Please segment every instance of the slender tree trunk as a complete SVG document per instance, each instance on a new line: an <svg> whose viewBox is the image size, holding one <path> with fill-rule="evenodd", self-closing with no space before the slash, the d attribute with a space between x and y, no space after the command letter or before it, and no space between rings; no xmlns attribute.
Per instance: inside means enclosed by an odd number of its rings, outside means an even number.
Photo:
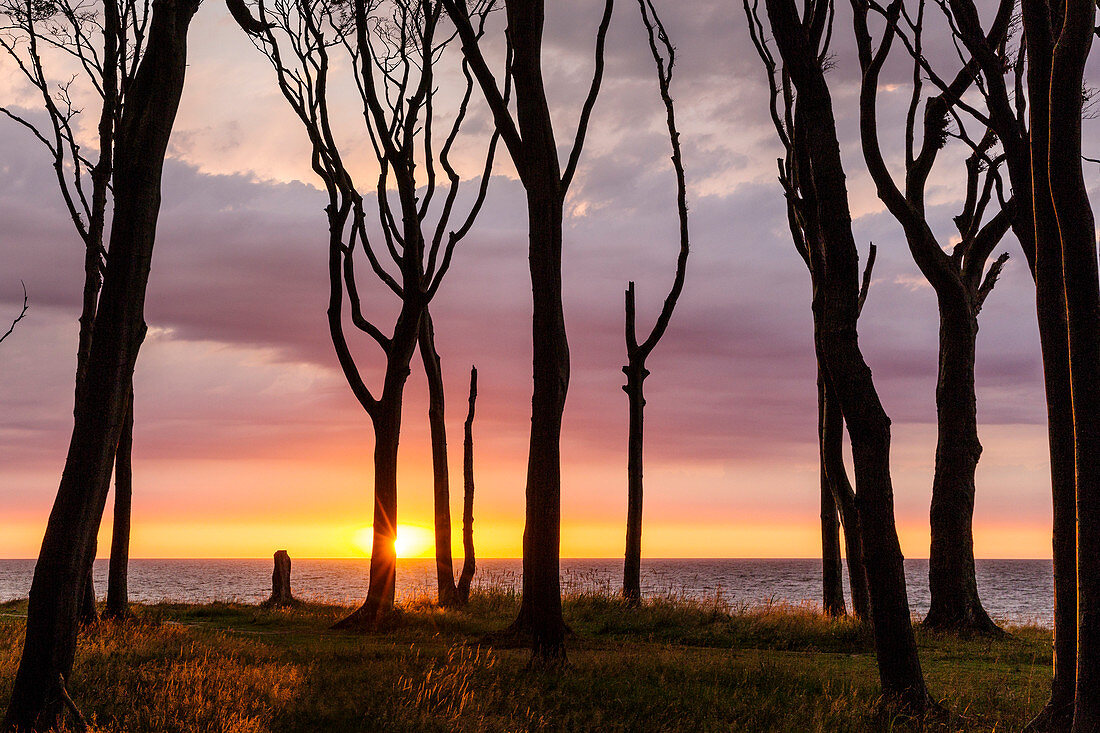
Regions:
<svg viewBox="0 0 1100 733"><path fill-rule="evenodd" d="M641 602L640 572L642 520L643 511L643 417L645 402L643 388L645 379L648 374L643 362L631 355L628 366L622 368L628 380L623 388L628 397L629 405L628 449L628 499L626 544L624 568L623 594L626 601L633 606Z"/></svg>
<svg viewBox="0 0 1100 733"><path fill-rule="evenodd" d="M131 88L117 139L113 222L106 268L88 363L87 385L75 408L74 428L65 466L30 588L25 644L2 729L21 731L45 731L60 724L63 711L61 690L72 669L77 637L77 617L80 588L93 561L90 552L105 506L116 448L125 420L134 365L146 330L143 309L160 202L160 183L164 157L183 86L186 63L186 33L197 4L175 0L159 0L153 7L146 50Z"/></svg>
<svg viewBox="0 0 1100 733"><path fill-rule="evenodd" d="M451 526L448 459L445 418L445 396L441 364L434 340L434 328L429 312L425 309L420 322L419 345L429 390L429 408L428 412L432 446L434 493L434 522L438 601L441 606L453 605L457 598L451 550Z"/></svg>
<svg viewBox="0 0 1100 733"><path fill-rule="evenodd" d="M827 450L826 431L826 397L824 376L819 371L818 380L818 404L819 418L820 486L822 554L823 604L825 613L830 616L841 616L846 614L843 586L840 531L838 509L827 468L826 455Z"/></svg>
<svg viewBox="0 0 1100 733"><path fill-rule="evenodd" d="M975 494L975 474L982 447L978 438L974 373L978 323L968 304L940 302L939 369L937 391L938 438L930 515L931 539L929 566L930 610L924 622L929 628L970 633L995 633L999 631L982 606L977 590L972 529Z"/></svg>
<svg viewBox="0 0 1100 733"><path fill-rule="evenodd" d="M128 410L117 448L115 466L115 487L112 537L105 616L119 621L128 616L128 590L127 586L131 517L132 489L132 476L133 396L133 390L131 385Z"/></svg>
<svg viewBox="0 0 1100 733"><path fill-rule="evenodd" d="M468 405L468 412L464 426L463 475L464 479L463 520L463 537L464 559L461 574L457 586L457 594L461 604L468 604L471 582L476 570L476 562L473 538L473 512L474 488L473 455L473 436L472 431L477 391L477 370L472 366Z"/></svg>
<svg viewBox="0 0 1100 733"><path fill-rule="evenodd" d="M853 613L859 618L866 621L871 619L870 597L860 530L860 525L855 493L851 485L845 465L843 451L844 420L838 403L826 381L824 387L823 463L833 494L835 505L839 508L846 552Z"/></svg>
<svg viewBox="0 0 1100 733"><path fill-rule="evenodd" d="M557 662L565 659L565 625L562 614L559 567L560 555L560 434L569 376L569 357L561 295L562 201L557 192L557 175L552 193L533 185L528 191L530 242L529 254L533 296L533 384L532 415L526 495L526 517L523 544L523 592L521 608L511 630L532 634L534 659L546 662Z"/></svg>

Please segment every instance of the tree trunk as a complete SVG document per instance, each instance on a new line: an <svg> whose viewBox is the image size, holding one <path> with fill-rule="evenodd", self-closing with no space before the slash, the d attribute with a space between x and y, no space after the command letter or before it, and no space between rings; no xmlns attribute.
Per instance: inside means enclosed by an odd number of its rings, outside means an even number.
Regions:
<svg viewBox="0 0 1100 733"><path fill-rule="evenodd" d="M932 605L924 623L928 628L968 633L995 633L1000 630L989 617L979 599L976 582L972 524L975 495L975 472L982 449L978 436L974 376L977 321L968 303L946 303L940 300L939 373L936 392L938 436L930 515L931 539L929 562L929 585Z"/></svg>
<svg viewBox="0 0 1100 733"><path fill-rule="evenodd" d="M826 398L824 378L819 369L818 384L820 474L820 486L822 554L823 604L825 613L830 616L843 616L846 612L843 587L842 566L840 539L840 525L837 505L827 469L826 454L827 450L826 431Z"/></svg>
<svg viewBox="0 0 1100 733"><path fill-rule="evenodd" d="M851 485L844 462L843 447L844 419L835 396L825 381L822 385L824 389L824 414L822 444L823 450L822 459L836 505L839 509L845 544L853 613L862 620L871 620L870 598L855 493Z"/></svg>
<svg viewBox="0 0 1100 733"><path fill-rule="evenodd" d="M132 84L117 139L113 226L88 366L87 385L75 407L74 428L63 473L30 588L24 648L2 729L41 732L57 726L63 716L62 686L72 670L76 644L79 591L93 560L90 551L104 511L117 444L125 421L134 364L146 330L143 308L160 204L160 184L163 161L183 85L186 63L186 33L197 4L178 0L160 0L154 5L145 54Z"/></svg>
<svg viewBox="0 0 1100 733"><path fill-rule="evenodd" d="M477 370L472 366L468 405L468 412L464 426L463 474L464 480L463 525L463 538L464 558L462 570L457 586L457 594L460 604L468 604L471 582L476 570L476 563L473 539L473 512L474 488L473 457L473 438L472 431L477 391Z"/></svg>
<svg viewBox="0 0 1100 733"><path fill-rule="evenodd" d="M127 617L129 611L127 582L131 520L132 480L133 392L131 385L127 413L117 449L115 464L115 490L112 537L105 616L110 619L121 620Z"/></svg>
<svg viewBox="0 0 1100 733"><path fill-rule="evenodd" d="M284 550L279 550L274 553L273 562L272 585L272 593L268 600L262 605L266 606L281 607L293 606L296 602L291 592L291 576L292 564L288 552Z"/></svg>
<svg viewBox="0 0 1100 733"><path fill-rule="evenodd" d="M451 550L451 517L450 513L448 457L445 418L445 396L441 364L434 340L434 328L429 312L425 309L420 322L419 345L428 385L429 397L429 408L428 413L432 447L434 492L434 520L438 602L443 607L453 605L457 598Z"/></svg>
<svg viewBox="0 0 1100 733"><path fill-rule="evenodd" d="M85 575L85 579L81 589L80 612L80 623L83 625L93 625L99 622L99 616L96 601L96 594L94 584L92 568L90 566L88 571ZM96 552L94 543L91 555L93 562Z"/></svg>
<svg viewBox="0 0 1100 733"><path fill-rule="evenodd" d="M629 405L628 449L628 502L626 544L624 568L623 595L629 605L637 605L641 600L640 573L643 495L643 416L645 401L643 390L644 380L648 374L643 362L634 356L629 356L629 365L623 368L627 381L623 388L628 397Z"/></svg>

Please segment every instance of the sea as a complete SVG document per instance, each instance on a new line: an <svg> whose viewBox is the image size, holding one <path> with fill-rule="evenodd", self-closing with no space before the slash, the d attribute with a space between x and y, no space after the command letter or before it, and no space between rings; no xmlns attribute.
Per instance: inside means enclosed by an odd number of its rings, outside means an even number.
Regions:
<svg viewBox="0 0 1100 733"><path fill-rule="evenodd" d="M817 559L646 559L641 564L643 596L672 596L744 608L780 604L819 605L821 597L821 561ZM273 561L269 559L131 559L129 573L129 598L133 603L230 601L256 603L270 596ZM1053 626L1053 578L1051 560L977 560L978 591L989 614L999 621ZM367 592L369 559L292 559L292 591L303 599L351 604L362 599ZM615 593L621 586L622 559L561 559L561 581L565 592ZM435 564L433 559L403 559L398 561L397 594L402 599L435 594ZM474 586L520 590L522 574L520 559L478 559ZM35 560L0 560L0 603L27 597ZM909 604L914 614L922 615L928 611L927 560L913 559L905 563ZM106 589L107 560L96 560L93 578L101 601Z"/></svg>

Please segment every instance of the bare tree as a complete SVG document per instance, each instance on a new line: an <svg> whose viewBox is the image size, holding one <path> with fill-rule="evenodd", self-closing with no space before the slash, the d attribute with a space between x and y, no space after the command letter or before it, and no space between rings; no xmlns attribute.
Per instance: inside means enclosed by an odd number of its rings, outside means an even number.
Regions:
<svg viewBox="0 0 1100 733"><path fill-rule="evenodd" d="M666 122L672 150L672 163L676 180L680 247L674 279L656 322L647 337L639 343L636 325L635 285L631 281L625 295L627 365L622 367L627 379L623 387L629 402L628 463L628 506L623 594L628 603L637 604L641 599L640 572L643 488L643 415L645 403L643 384L650 372L646 369L646 360L666 330L684 284L689 248L687 189L673 102L670 89L675 63L675 51L657 11L650 0L639 0L639 8L656 68L659 91L666 111Z"/></svg>
<svg viewBox="0 0 1100 733"><path fill-rule="evenodd" d="M469 601L470 585L476 569L476 563L473 539L473 512L474 486L473 459L473 425L477 392L477 367L471 367L471 373L468 403L468 411L464 426L463 475L464 479L463 526L462 530L464 553L463 567L457 586L458 603L465 604Z"/></svg>
<svg viewBox="0 0 1100 733"><path fill-rule="evenodd" d="M74 428L64 471L36 565L29 596L25 642L7 713L1 726L4 730L43 731L58 727L63 717L66 681L72 670L76 646L79 591L91 567L93 545L105 505L115 453L126 419L133 370L146 329L143 310L160 202L160 184L164 158L184 82L187 31L198 4L190 1L159 0L152 9L145 52L137 65L115 133L113 190L114 200L111 234L86 370L74 411Z"/></svg>
<svg viewBox="0 0 1100 733"><path fill-rule="evenodd" d="M561 271L562 229L565 196L577 170L590 118L602 84L605 40L613 9L613 0L607 0L597 34L595 70L564 171L562 173L542 71L542 43L545 11L544 0L506 0L507 36L510 52L504 78L515 85L516 107L514 116L480 48L480 38L465 0L442 0L458 30L464 54L480 86L527 194L529 222L529 259L533 298L533 383L532 416L526 489L526 518L523 545L523 595L520 610L511 630L532 636L534 660L557 662L565 659L565 625L562 615L559 568L560 554L560 432L569 378L569 351L562 304Z"/></svg>
<svg viewBox="0 0 1100 733"><path fill-rule="evenodd" d="M107 0L101 11L85 0L60 0L46 5L23 0L5 0L0 7L5 23L0 32L0 45L40 98L46 121L41 124L9 107L0 107L0 112L25 128L49 150L60 192L75 229L84 244L84 282L77 357L76 386L77 400L84 389L106 254L104 243L106 213L110 198L118 126L145 47L149 18L149 4L135 0ZM131 493L131 439L127 438L123 450L116 450L115 526L118 531L112 535L111 588L108 592L108 616L119 617L126 615L126 585ZM98 158L94 163L88 158L74 132L81 112L77 99L83 92L100 99L97 130ZM90 572L81 592L89 597L81 604L84 621L96 620L94 589ZM132 426L132 413L125 423Z"/></svg>
<svg viewBox="0 0 1100 733"><path fill-rule="evenodd" d="M822 356L817 353L818 427L822 534L823 538L823 597L826 611L833 614L844 613L839 544L836 528L838 515L843 529L853 609L856 617L870 619L870 600L855 491L849 479L844 457L844 417L834 391L830 386ZM786 154L777 161L780 183L785 193L788 226L796 250L807 267L814 293L819 288L821 273L811 257L809 240L819 237L818 212L802 194L804 177L808 175L810 161L805 138L798 134L795 124L795 91L789 74L782 73L768 45L756 7L745 3L752 42L768 75L770 117ZM868 295L877 249L872 243L863 273L856 305L858 318ZM828 51L827 44L822 50L822 64Z"/></svg>
<svg viewBox="0 0 1100 733"><path fill-rule="evenodd" d="M393 608L396 576L397 462L403 394L414 350L421 343L427 368L439 367L432 343L427 308L448 270L456 244L469 232L485 198L498 137L494 132L488 147L476 197L457 229L450 229L462 179L448 159L467 112L474 82L464 64L466 87L437 154L433 130L437 92L434 70L452 36L440 29L441 4L427 0L356 0L351 7L334 0L279 0L269 9L259 5L259 30L245 28L273 66L281 92L304 127L312 147L312 166L327 192L329 235L329 332L345 378L372 423L375 437L374 456L375 502L369 591L363 606L336 626L340 628L370 627ZM364 197L350 173L332 125L328 94L333 50L349 62L362 106L364 125L379 168L374 200L379 231L371 234ZM376 279L399 299L400 308L389 336L363 313L354 265L357 251L365 256ZM373 341L385 358L385 375L380 392L367 387L347 340L343 310L345 298L350 305L350 322ZM433 225L427 216L439 190L445 191ZM478 6L479 27L492 3ZM438 183L437 165L445 171L446 183ZM396 275L383 263L389 256ZM417 177L416 168L422 164L424 177ZM399 201L391 203L391 188Z"/></svg>
<svg viewBox="0 0 1100 733"><path fill-rule="evenodd" d="M28 311L28 296L25 285L23 285L23 292L24 296L22 308L20 313L13 321L5 333L0 336L0 342L1 342L8 338L14 331L17 324L24 319Z"/></svg>
<svg viewBox="0 0 1100 733"><path fill-rule="evenodd" d="M876 653L883 692L912 712L921 714L931 704L924 682L910 618L901 552L894 521L890 465L890 419L885 413L857 341L860 285L858 262L830 92L824 75L831 32L832 4L826 0L808 3L801 17L794 0L766 0L770 28L782 62L781 75L790 79L792 144L799 188L785 193L796 198L795 212L800 218L815 285L813 303L816 350L829 387L835 395L850 436L854 461L860 530L869 585ZM763 50L763 27L753 6L745 7Z"/></svg>
<svg viewBox="0 0 1100 733"><path fill-rule="evenodd" d="M930 515L929 585L932 605L924 623L931 628L969 633L1000 632L981 604L976 583L972 527L975 496L975 474L982 447L978 437L975 380L976 343L979 313L1009 257L1006 252L989 264L992 253L1009 229L1013 202L1005 199L1000 174L1004 156L996 150L996 133L987 127L979 138L971 138L955 106L976 79L974 64L964 63L943 91L926 96L920 60L914 62L911 93L904 130L904 174L901 186L895 180L880 149L877 98L881 72L903 21L912 36L906 40L919 60L922 55L926 2L919 0L913 17L906 10L902 0L895 0L882 10L886 23L879 45L874 45L868 23L869 0L852 0L855 33L861 68L860 125L864 158L880 199L902 227L914 261L936 293L939 315L939 359L936 395L938 435ZM965 164L966 195L961 212L954 219L959 238L949 253L933 229L926 210L926 191L941 150L952 135L971 150ZM1006 13L993 22L990 44L1005 35L1010 18Z"/></svg>

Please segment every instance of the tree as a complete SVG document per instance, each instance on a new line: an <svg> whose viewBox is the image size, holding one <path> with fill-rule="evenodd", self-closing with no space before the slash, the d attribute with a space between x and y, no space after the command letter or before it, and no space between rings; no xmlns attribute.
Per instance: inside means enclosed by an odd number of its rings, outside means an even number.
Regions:
<svg viewBox="0 0 1100 733"><path fill-rule="evenodd" d="M81 584L85 581L93 559L91 552L106 501L114 456L127 414L132 373L146 329L143 310L160 202L160 184L164 158L184 82L187 31L198 4L189 0L160 0L154 5L148 28L146 50L138 64L115 135L112 227L84 383L89 388L79 390L74 413L74 428L62 477L36 566L29 595L25 641L7 712L1 727L5 730L46 731L61 723L66 681L73 667L77 633L77 615Z"/></svg>
<svg viewBox="0 0 1100 733"><path fill-rule="evenodd" d="M374 524L368 595L362 607L336 625L337 629L372 627L393 608L395 590L398 485L397 460L404 389L414 351L420 343L427 368L438 367L426 311L450 265L456 244L469 232L484 202L499 135L491 135L476 196L459 228L449 231L462 179L448 159L465 119L474 83L465 65L466 88L437 154L433 134L437 88L434 70L451 38L440 30L441 5L430 0L355 0L351 8L336 0L281 0L268 9L261 4L256 28L244 27L273 66L280 91L304 127L311 144L313 169L326 189L329 232L329 332L344 376L374 428ZM367 133L379 168L374 202L384 250L380 258L377 237L369 233L364 197L348 169L330 119L329 94L332 49L340 50L352 69ZM401 305L389 336L363 314L354 266L357 248L366 258L377 279L397 297ZM385 374L380 392L368 388L346 338L343 304L349 301L351 323L374 342L385 358ZM426 219L437 192L438 165L448 177L434 226ZM492 3L485 3L475 13L482 25ZM388 255L398 274L391 273L381 259ZM399 201L391 204L391 186ZM422 178L415 173L419 165L425 172Z"/></svg>
<svg viewBox="0 0 1100 733"><path fill-rule="evenodd" d="M472 432L477 392L477 368L472 366L468 402L468 411L464 426L463 472L464 480L463 524L462 530L464 553L463 566L457 586L457 595L460 604L465 604L469 601L470 585L476 569L476 563L473 539L473 510L474 488L473 457L473 436Z"/></svg>
<svg viewBox="0 0 1100 733"><path fill-rule="evenodd" d="M674 279L656 322L647 337L639 344L636 323L635 285L631 281L625 295L627 363L622 369L627 378L624 387L629 403L628 461L628 507L623 589L624 598L633 605L641 601L640 573L643 485L643 415L645 403L643 384L650 372L646 369L646 360L666 330L684 284L689 248L687 189L673 102L670 91L675 61L675 50L668 38L664 25L650 0L639 0L639 8L656 68L659 91L666 111L666 122L672 150L672 163L676 180L680 246Z"/></svg>
<svg viewBox="0 0 1100 733"><path fill-rule="evenodd" d="M931 705L921 669L909 613L902 556L893 517L893 497L890 473L890 424L858 344L857 327L860 285L857 255L830 92L824 76L833 9L830 2L811 2L801 17L793 0L766 0L766 11L775 44L782 62L782 75L789 76L793 107L790 125L799 189L787 192L787 197L797 196L796 211L800 217L814 278L815 347L829 387L833 390L849 432L853 452L860 531L869 586L876 653L883 692L913 713L921 714ZM762 23L750 23L762 39ZM756 17L755 6L745 8L751 17Z"/></svg>
<svg viewBox="0 0 1100 733"><path fill-rule="evenodd" d="M132 0L110 0L104 3L102 13L91 10L87 4L65 0L43 5L21 0L6 0L0 7L7 35L0 39L0 45L41 99L47 122L39 124L7 107L0 107L0 112L25 128L49 150L61 195L73 224L84 245L84 281L77 356L76 385L77 401L85 384L106 255L104 240L119 125L144 49L149 17L148 6ZM116 449L115 532L112 536L110 576L115 578L108 591L108 616L121 617L126 613L126 581L130 517L132 428L128 428L122 449ZM96 95L100 101L98 120L98 159L94 163L86 157L74 132L82 110L73 103L80 90ZM82 593L87 597L80 612L85 621L94 621L97 615L90 571ZM61 67L76 60L78 72L70 76L65 70L51 75L51 60ZM96 31L101 30L102 45L96 43ZM132 426L132 406L125 424Z"/></svg>
<svg viewBox="0 0 1100 733"><path fill-rule="evenodd" d="M17 324L24 319L28 311L28 297L25 285L23 285L23 290L24 296L22 308L20 313L13 321L5 333L0 336L0 342L1 342L8 338L14 331Z"/></svg>
<svg viewBox="0 0 1100 733"><path fill-rule="evenodd" d="M560 432L569 378L569 349L562 306L561 261L564 200L579 162L590 118L599 93L603 73L605 40L613 9L613 0L607 0L597 34L595 70L564 171L560 167L556 140L542 74L542 46L545 0L506 0L508 55L504 78L515 86L516 108L514 116L484 56L465 0L442 0L461 37L463 53L482 90L527 194L529 226L529 259L533 301L533 382L532 415L527 476L521 608L511 630L531 635L534 660L556 663L565 659L565 626L562 616L559 569L560 551Z"/></svg>
<svg viewBox="0 0 1100 733"><path fill-rule="evenodd" d="M915 17L910 17L900 0L882 10L887 22L877 49L873 44L868 21L869 1L853 0L853 21L862 75L860 98L860 131L864 158L880 199L902 228L913 259L936 294L939 314L939 353L936 395L938 434L930 514L931 538L929 565L930 610L924 622L929 628L967 633L995 633L1000 631L983 607L977 592L972 529L975 494L975 474L982 447L978 436L975 385L975 369L978 316L1009 256L1005 253L986 266L994 250L1009 229L1013 202L1003 197L1000 173L1004 157L996 150L996 133L988 127L978 139L971 138L955 106L977 78L973 64L965 64L939 94L925 96L920 61L914 62L912 88L904 130L905 157L903 182L900 186L889 169L880 146L877 101L881 69L888 58L902 18L913 35L906 41L918 59L922 54L926 2L920 0ZM952 135L967 145L971 152L966 161L966 195L962 210L954 219L959 236L949 254L933 229L926 210L926 191L941 150ZM1004 37L1010 18L1006 12L992 24L990 44ZM917 126L922 102L924 119ZM956 130L949 129L954 118Z"/></svg>
<svg viewBox="0 0 1100 733"><path fill-rule="evenodd" d="M823 598L826 611L834 616L844 613L839 537L837 519L843 528L853 609L856 617L870 619L870 601L855 492L849 479L844 457L844 418L835 394L827 379L825 365L817 354L818 436L823 551ZM769 86L769 112L778 137L784 148L785 156L777 160L780 183L785 193L788 227L796 250L807 267L814 293L818 290L821 273L811 258L808 240L819 236L818 212L801 198L802 180L810 166L804 139L795 133L795 93L789 73L781 73L767 42L756 7L745 4L751 39L765 69ZM858 319L868 294L877 251L872 243L859 288L856 306Z"/></svg>

